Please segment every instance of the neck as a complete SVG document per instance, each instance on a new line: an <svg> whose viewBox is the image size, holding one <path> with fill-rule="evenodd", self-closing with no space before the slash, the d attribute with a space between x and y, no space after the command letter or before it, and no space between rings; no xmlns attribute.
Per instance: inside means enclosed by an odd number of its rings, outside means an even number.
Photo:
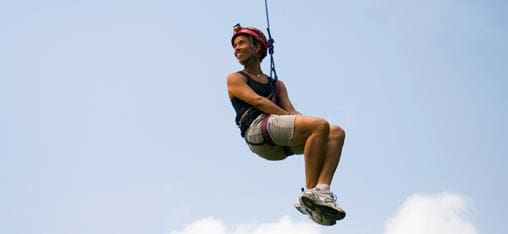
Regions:
<svg viewBox="0 0 508 234"><path fill-rule="evenodd" d="M253 63L249 64L246 64L244 67L244 71L251 74L258 76L262 75L263 73L262 71L259 63Z"/></svg>

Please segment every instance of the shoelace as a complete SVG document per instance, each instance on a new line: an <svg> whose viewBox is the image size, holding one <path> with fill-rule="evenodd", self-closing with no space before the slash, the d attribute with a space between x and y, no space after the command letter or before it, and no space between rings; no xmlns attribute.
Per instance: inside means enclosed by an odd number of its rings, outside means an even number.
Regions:
<svg viewBox="0 0 508 234"><path fill-rule="evenodd" d="M330 192L330 196L335 203L337 201L337 197L334 193Z"/></svg>
<svg viewBox="0 0 508 234"><path fill-rule="evenodd" d="M332 192L330 191L325 193L329 193L331 198L332 198L333 202L336 202L337 200L337 196ZM301 192L304 192L305 191L304 187L301 187Z"/></svg>

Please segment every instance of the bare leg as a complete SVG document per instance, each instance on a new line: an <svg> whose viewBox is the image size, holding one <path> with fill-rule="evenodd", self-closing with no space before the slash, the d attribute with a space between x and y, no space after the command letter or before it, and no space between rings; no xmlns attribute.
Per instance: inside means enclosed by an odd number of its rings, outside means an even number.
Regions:
<svg viewBox="0 0 508 234"><path fill-rule="evenodd" d="M320 174L318 181L318 184L326 184L330 185L332 181L335 172L340 160L341 156L342 148L344 144L345 137L345 133L343 129L333 124L330 128L330 132L327 143L327 147L326 154Z"/></svg>
<svg viewBox="0 0 508 234"><path fill-rule="evenodd" d="M345 137L344 131L339 127L335 125L330 126L327 121L319 118L301 116L297 116L295 123L295 127L293 139L293 143L298 144L304 144L304 155L306 179L306 186L309 190L303 192L300 196L296 208L301 211L300 207L305 207L305 210L311 219L318 223L325 225L332 225L345 217L345 211L336 204L335 199L330 191L321 191L314 189L317 184L325 184L330 185L339 162ZM326 216L323 220L323 214Z"/></svg>
<svg viewBox="0 0 508 234"><path fill-rule="evenodd" d="M330 132L330 127L327 121L321 118L302 116L297 116L295 123L295 128L293 138L293 144L304 144L304 154L306 182L306 188L312 188L316 186L320 178L324 160L327 155L328 140Z"/></svg>

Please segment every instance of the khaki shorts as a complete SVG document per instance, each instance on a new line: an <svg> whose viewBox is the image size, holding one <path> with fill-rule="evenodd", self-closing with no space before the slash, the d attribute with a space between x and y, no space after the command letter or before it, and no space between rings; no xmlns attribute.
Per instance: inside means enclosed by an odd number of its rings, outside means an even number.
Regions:
<svg viewBox="0 0 508 234"><path fill-rule="evenodd" d="M261 128L263 119L265 115L261 113L251 124L245 133L245 139L251 151L260 156L268 160L280 160L285 159L287 156L283 146L288 146L294 154L303 154L304 145L296 146L292 144L292 141L294 129L294 123L297 115L270 115L267 126L269 134L276 146L271 146L266 143L263 137Z"/></svg>

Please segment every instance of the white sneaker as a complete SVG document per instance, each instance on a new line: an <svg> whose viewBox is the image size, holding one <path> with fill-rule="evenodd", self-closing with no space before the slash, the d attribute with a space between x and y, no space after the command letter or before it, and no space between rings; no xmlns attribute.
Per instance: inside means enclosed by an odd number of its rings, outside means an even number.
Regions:
<svg viewBox="0 0 508 234"><path fill-rule="evenodd" d="M337 205L335 195L329 191L324 191L317 188L313 188L308 190L304 191L300 197L301 204L309 210L315 211L323 216L327 219L334 220L342 220L346 214L344 210Z"/></svg>
<svg viewBox="0 0 508 234"><path fill-rule="evenodd" d="M319 213L319 212L311 210L302 205L299 197L295 203L294 205L297 210L304 215L307 215L309 218L310 219L319 224L328 226L335 225L336 223L336 221L332 219L333 220L328 219L324 216Z"/></svg>

